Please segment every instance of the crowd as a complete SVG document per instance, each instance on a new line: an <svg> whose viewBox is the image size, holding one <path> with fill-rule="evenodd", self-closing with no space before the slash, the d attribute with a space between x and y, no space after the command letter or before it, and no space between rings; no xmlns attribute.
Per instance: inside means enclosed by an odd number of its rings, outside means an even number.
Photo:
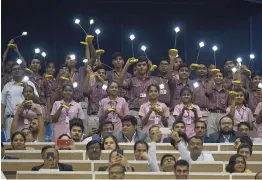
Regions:
<svg viewBox="0 0 262 180"><path fill-rule="evenodd" d="M108 65L103 62L103 56L104 50L95 50L93 43L93 36L87 35L85 49L86 60L84 64L77 70L76 66L78 62L73 54L68 53L65 57L64 65L57 67L55 62L46 62L36 54L31 61L27 64L18 49L17 45L7 47L2 59L1 106L1 119L2 131L5 135L5 141L11 141L12 150L27 150L32 148L26 146L25 142L57 142L56 147L48 146L43 147L41 154L45 163L31 169L34 171L57 168L61 171L73 171L72 166L59 163L59 150L75 150L74 142L86 142L86 152L89 160L100 160L101 150L112 150L109 157L109 166L98 168L102 171L108 170L110 178L123 179L126 171L136 171L129 164L118 144L119 143L134 143L135 160L147 161L151 172L175 172L176 179L187 179L192 161L214 161L214 157L210 154L203 151L203 143L235 143L236 154L232 155L224 171L231 173L252 173L248 168L248 160L252 153L253 143L262 143L262 73L250 71L247 66L233 60L224 60L224 70L217 69L214 64L185 64L175 48L168 51L168 58L159 60L156 75L155 67L147 56L133 57L125 61L123 55L118 52L113 53L112 58L113 69L107 70ZM163 156L159 167L157 163L156 148L156 143L170 143L181 153L178 161L171 153ZM17 62L7 59L7 55L10 50L15 50L21 61ZM2 142L2 159L12 159L16 157L5 156L4 149ZM262 173L258 173L255 179L262 179ZM14 44L13 40L8 44Z"/></svg>

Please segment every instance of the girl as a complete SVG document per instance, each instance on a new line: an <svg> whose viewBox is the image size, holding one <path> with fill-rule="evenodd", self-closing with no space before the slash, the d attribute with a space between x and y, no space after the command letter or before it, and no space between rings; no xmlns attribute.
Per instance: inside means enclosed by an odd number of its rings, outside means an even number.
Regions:
<svg viewBox="0 0 262 180"><path fill-rule="evenodd" d="M111 121L114 125L114 131L117 132L121 131L122 130L122 126L121 119L123 119L123 117L129 113L129 110L128 105L125 99L121 97L118 97L119 91L119 87L117 83L115 82L111 82L108 87L107 90L108 97L101 100L99 104L99 108L98 115L100 124L104 122L105 121Z"/></svg>
<svg viewBox="0 0 262 180"><path fill-rule="evenodd" d="M228 109L227 107L227 112L234 121L234 130L237 131L238 124L241 122L248 122L252 131L253 127L253 122L254 120L252 111L247 107L245 105L246 101L245 98L245 94L243 90L241 89L236 89L234 93L236 94L231 94L232 98L231 106Z"/></svg>
<svg viewBox="0 0 262 180"><path fill-rule="evenodd" d="M229 160L229 164L227 165L225 170L227 171L225 172L234 173L252 173L248 168L247 170L245 158L241 155L237 154L233 155L232 155Z"/></svg>
<svg viewBox="0 0 262 180"><path fill-rule="evenodd" d="M158 100L160 89L158 85L157 85L151 84L153 85L148 86L147 91L148 96L149 94L149 101L145 103L140 106L139 115L142 121L143 126L143 130L148 133L149 129L149 127L153 125L157 125L160 127L167 127L168 125L167 118L168 120L169 114L169 109L164 103L160 103Z"/></svg>
<svg viewBox="0 0 262 180"><path fill-rule="evenodd" d="M25 147L26 138L24 134L21 132L15 132L11 137L11 142L12 150L34 150L34 148L30 147Z"/></svg>
<svg viewBox="0 0 262 180"><path fill-rule="evenodd" d="M115 136L111 135L104 137L102 145L102 150L111 150L120 149L119 144L118 146L117 138L116 140Z"/></svg>
<svg viewBox="0 0 262 180"><path fill-rule="evenodd" d="M53 131L52 136L54 142L61 134L66 133L69 131L69 123L70 119L77 118L83 119L85 118L84 113L80 104L74 101L73 100L73 86L70 84L65 84L62 88L62 93L63 99L60 101L56 101L53 106L51 114L51 117L53 125Z"/></svg>
<svg viewBox="0 0 262 180"><path fill-rule="evenodd" d="M186 134L188 138L190 138L195 135L195 131L194 130L195 126L195 122L199 120L202 116L200 109L197 105L193 104L192 103L192 96L193 96L192 92L189 88L185 87L183 88L182 88L180 92L180 96L182 101L182 103L175 106L173 114L174 118L175 116L176 121L181 120L185 122L186 126Z"/></svg>
<svg viewBox="0 0 262 180"><path fill-rule="evenodd" d="M11 136L17 131L21 131L22 129L27 128L32 132L33 140L34 141L44 142L44 126L42 114L42 108L40 105L33 102L34 93L34 89L31 85L26 85L23 89L23 95L25 99L25 101L17 106L17 109L15 109L15 115L11 125ZM35 127L34 124L38 124L38 127Z"/></svg>

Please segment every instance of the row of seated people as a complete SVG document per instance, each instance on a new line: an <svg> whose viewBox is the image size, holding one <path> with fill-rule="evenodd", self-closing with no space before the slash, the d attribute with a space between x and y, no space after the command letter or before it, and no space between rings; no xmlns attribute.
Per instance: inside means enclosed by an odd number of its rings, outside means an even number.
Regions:
<svg viewBox="0 0 262 180"><path fill-rule="evenodd" d="M124 116L130 114L136 117L138 129L148 132L150 125L156 125L163 127L168 127L168 121L181 120L186 124L186 133L189 138L195 135L194 126L195 122L200 119L206 121L208 134L219 132L219 120L226 115L230 116L234 121L234 129L237 130L237 125L241 122L248 122L251 129L255 131L255 137L261 138L261 124L262 116L261 89L259 85L262 81L262 76L256 73L250 74L246 67L241 68L231 60L225 61L224 66L225 73L219 72L214 65L207 66L203 64L195 65L190 67L183 63L182 59L176 57L177 53L168 52L169 60L161 60L158 68L159 74L152 77L149 71L152 65L147 57L132 58L128 59L124 67L124 57L119 53L114 53L112 60L114 70L106 72L104 67L99 66L102 64L99 52L95 52L91 38L86 49L86 54L90 54L88 63L78 70L76 66L77 60L68 54L65 61L66 65L61 67L57 79L54 78L55 68L55 63L48 63L44 77L39 74L42 67L40 58L36 57L29 63L31 69L27 69L29 81L24 80L26 62L22 59L22 64L10 63L4 76L5 82L2 92L2 120L8 139L11 134L12 121L16 120L18 130L28 127L30 122L36 118L46 122L46 129L54 142L69 126L69 120L75 118L81 118L87 133L91 132L93 127L98 129L99 125L105 121L110 121L114 123L116 132L122 132L122 120ZM136 71L132 77L126 70L134 64ZM196 71L197 78L193 81L189 79L191 71ZM236 65L237 71L231 71ZM198 86L194 86L194 82L198 82Z"/></svg>

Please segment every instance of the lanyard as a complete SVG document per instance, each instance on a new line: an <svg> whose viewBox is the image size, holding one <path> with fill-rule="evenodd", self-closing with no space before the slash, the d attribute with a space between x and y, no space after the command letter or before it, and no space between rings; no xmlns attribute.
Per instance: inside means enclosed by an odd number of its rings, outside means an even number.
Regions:
<svg viewBox="0 0 262 180"><path fill-rule="evenodd" d="M242 121L243 121L245 112L243 108L239 109L236 108L237 111L240 116ZM242 114L240 113L241 109L243 109L243 113Z"/></svg>

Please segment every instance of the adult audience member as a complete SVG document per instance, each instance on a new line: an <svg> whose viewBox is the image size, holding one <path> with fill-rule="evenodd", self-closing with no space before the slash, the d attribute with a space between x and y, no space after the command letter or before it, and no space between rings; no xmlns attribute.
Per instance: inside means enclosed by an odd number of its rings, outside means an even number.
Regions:
<svg viewBox="0 0 262 180"><path fill-rule="evenodd" d="M251 128L248 122L240 122L238 125L238 131L243 133L245 135L249 137L251 137L250 132L251 134ZM262 143L262 138L252 138L253 143Z"/></svg>
<svg viewBox="0 0 262 180"><path fill-rule="evenodd" d="M89 160L100 160L101 154L101 143L99 141L93 140L89 142L88 142L86 146L86 154Z"/></svg>
<svg viewBox="0 0 262 180"><path fill-rule="evenodd" d="M186 127L185 122L181 120L179 120L175 121L172 125L172 130L173 130L179 133L179 135L184 134L185 134ZM163 142L166 143L170 143L172 139L170 136L165 138L164 138Z"/></svg>
<svg viewBox="0 0 262 180"><path fill-rule="evenodd" d="M102 146L102 150L111 150L120 149L119 145L118 144L117 139L112 135L110 135L103 138Z"/></svg>
<svg viewBox="0 0 262 180"><path fill-rule="evenodd" d="M252 147L245 143L244 143L240 145L237 150L237 154L239 154L243 156L244 157L245 157L246 162L252 154Z"/></svg>
<svg viewBox="0 0 262 180"><path fill-rule="evenodd" d="M237 137L235 142L234 145L234 149L237 150L240 145L244 143L248 144L251 148L253 147L253 143L250 137L243 135L244 136Z"/></svg>
<svg viewBox="0 0 262 180"><path fill-rule="evenodd" d="M114 126L112 122L108 121L105 122L100 124L99 129L100 133L99 133L102 139L103 138L107 136L112 135L113 135L114 130Z"/></svg>
<svg viewBox="0 0 262 180"><path fill-rule="evenodd" d="M189 164L186 160L180 159L182 160L178 160L175 165L174 168L174 173L177 180L183 180L188 179L189 171L190 169Z"/></svg>
<svg viewBox="0 0 262 180"><path fill-rule="evenodd" d="M218 132L213 133L209 135L209 142L212 143L230 143L235 142L236 138L243 135L241 134L243 133L236 131L233 130L234 122L232 118L228 116L224 116L219 120L219 124L220 128Z"/></svg>
<svg viewBox="0 0 262 180"><path fill-rule="evenodd" d="M30 147L26 147L25 145L26 139L25 135L21 132L16 132L12 135L11 139L11 143L12 149L10 150L34 150L34 148Z"/></svg>
<svg viewBox="0 0 262 180"><path fill-rule="evenodd" d="M137 120L134 116L130 115L126 115L122 120L122 125L123 127L121 132L118 132L114 134L118 142L129 142L134 143L137 141L141 140L145 142L149 142L150 140L147 133L146 133L142 131L137 129Z"/></svg>
<svg viewBox="0 0 262 180"><path fill-rule="evenodd" d="M247 168L246 162L245 158L241 155L237 154L230 156L229 162L225 169L227 171L225 172L232 173L253 173L248 169Z"/></svg>
<svg viewBox="0 0 262 180"><path fill-rule="evenodd" d="M56 144L58 149L61 150L76 150L76 148L74 144L74 140L67 134L63 134L59 136L57 141ZM58 142L59 140L63 140L67 141L67 143L65 146L64 144L62 145L58 144Z"/></svg>
<svg viewBox="0 0 262 180"><path fill-rule="evenodd" d="M109 172L109 176L108 174L109 179L125 179L125 167L119 163L118 163L111 165L108 170Z"/></svg>
<svg viewBox="0 0 262 180"><path fill-rule="evenodd" d="M201 137L202 138L204 143L208 143L209 141L209 137L207 133L207 125L205 121L202 121L200 120L196 122L195 125L195 132L197 137Z"/></svg>
<svg viewBox="0 0 262 180"><path fill-rule="evenodd" d="M1 156L2 160L5 159L19 159L19 158L5 155L5 148L3 143L1 141Z"/></svg>
<svg viewBox="0 0 262 180"><path fill-rule="evenodd" d="M33 167L32 170L33 171L39 171L41 169L59 169L59 171L73 171L73 170L72 166L67 164L59 163L59 154L58 150L53 147L48 145L49 146L44 146L41 151L41 155L44 160L44 163L38 166Z"/></svg>
<svg viewBox="0 0 262 180"><path fill-rule="evenodd" d="M162 133L160 130L160 127L157 125L152 125L149 129L149 136L150 140L155 142L158 143L162 142L162 136L163 138Z"/></svg>

